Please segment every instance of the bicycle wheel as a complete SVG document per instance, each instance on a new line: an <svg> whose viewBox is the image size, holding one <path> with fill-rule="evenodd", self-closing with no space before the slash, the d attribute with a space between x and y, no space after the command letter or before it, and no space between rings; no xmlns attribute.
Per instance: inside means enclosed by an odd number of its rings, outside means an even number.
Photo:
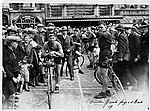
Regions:
<svg viewBox="0 0 150 111"><path fill-rule="evenodd" d="M115 73L113 73L112 78L112 84L116 91L121 91L124 97L125 97L125 94L123 86L122 86L121 82Z"/></svg>
<svg viewBox="0 0 150 111"><path fill-rule="evenodd" d="M48 101L49 109L51 109L52 95L53 92L54 94L55 86L55 70L51 67L49 68L48 79L48 89L47 87L48 91L47 90L48 94Z"/></svg>
<svg viewBox="0 0 150 111"><path fill-rule="evenodd" d="M48 105L50 110L51 108L51 102L52 98L51 85L51 79L49 71L50 72L49 70L51 69L48 69L48 82L47 80L48 84L47 88L48 100Z"/></svg>
<svg viewBox="0 0 150 111"><path fill-rule="evenodd" d="M82 55L77 58L79 61L79 66L82 67L84 63L85 59L83 55Z"/></svg>
<svg viewBox="0 0 150 111"><path fill-rule="evenodd" d="M97 67L94 72L94 76L97 82L101 85L102 85L101 78L101 76L98 72L98 67Z"/></svg>

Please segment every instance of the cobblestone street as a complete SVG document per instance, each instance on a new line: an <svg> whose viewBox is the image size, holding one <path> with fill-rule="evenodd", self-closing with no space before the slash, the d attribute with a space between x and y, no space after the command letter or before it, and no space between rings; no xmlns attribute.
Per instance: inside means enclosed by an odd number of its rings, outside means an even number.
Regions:
<svg viewBox="0 0 150 111"><path fill-rule="evenodd" d="M54 110L58 110L58 111L62 110L66 110L71 111L71 110L82 111L103 111L107 110L122 111L135 111L133 110L140 111L145 111L148 106L148 101L147 96L148 98L148 91L147 93L140 91L131 91L127 90L125 91L126 95L126 104L125 101L121 95L121 93L119 97L112 88L111 91L113 93L115 93L111 98L100 99L94 99L93 97L100 92L101 88L101 84L100 86L94 79L93 73L94 69L87 69L86 66L88 65L88 61L85 55L85 62L82 68L85 74L80 74L75 72L75 80L70 82L70 78L65 76L65 73L62 78L61 76L60 86L60 90L59 94L53 94L52 99L52 111ZM29 92L25 92L25 91L20 95L19 102L19 109L24 110L35 110L40 109L44 110L48 109L48 104L47 100L46 87L41 82L41 86L32 87L30 86L31 91ZM80 87L80 83L81 85L81 90Z"/></svg>

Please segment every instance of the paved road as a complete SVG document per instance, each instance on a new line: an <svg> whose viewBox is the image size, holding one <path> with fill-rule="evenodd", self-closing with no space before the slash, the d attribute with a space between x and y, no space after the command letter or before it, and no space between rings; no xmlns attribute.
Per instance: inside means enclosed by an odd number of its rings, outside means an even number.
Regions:
<svg viewBox="0 0 150 111"><path fill-rule="evenodd" d="M61 79L60 84L60 93L58 94L54 94L52 98L52 111L54 110L58 111L62 110L73 111L71 110L78 111L105 111L109 110L120 111L147 111L144 109L147 109L148 105L148 94L147 92L139 91L128 91L130 90L125 91L126 95L126 103L122 95L119 92L119 96L115 93L113 89L111 89L111 92L115 94L112 97L103 99L99 99L97 100L93 98L95 95L99 93L101 89L101 85L100 85L94 80L93 73L94 69L87 69L86 67L89 63L86 56L85 57L85 62L82 68L85 74L79 74L75 69L75 79L74 81L70 81L69 77L65 77L65 73ZM31 91L29 92L25 92L25 91L20 95L19 102L19 109L24 110L33 110L42 109L40 110L48 109L47 97L46 92L46 86L44 86L41 82L41 86L35 87L30 87Z"/></svg>

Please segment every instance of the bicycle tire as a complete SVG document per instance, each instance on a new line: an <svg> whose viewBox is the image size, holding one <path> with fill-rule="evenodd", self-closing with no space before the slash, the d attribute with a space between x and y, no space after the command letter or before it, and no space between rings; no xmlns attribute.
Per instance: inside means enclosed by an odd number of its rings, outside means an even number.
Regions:
<svg viewBox="0 0 150 111"><path fill-rule="evenodd" d="M94 72L94 77L99 84L102 85L102 83L99 77L97 72L98 68L96 68Z"/></svg>
<svg viewBox="0 0 150 111"><path fill-rule="evenodd" d="M83 55L79 56L83 59L79 59L82 60L79 66L82 67L84 63L85 59Z"/></svg>
<svg viewBox="0 0 150 111"><path fill-rule="evenodd" d="M55 87L55 70L50 68L53 68L51 67L49 68L48 81L48 89L47 87L48 91L47 90L48 94L48 101L49 109L51 109L52 99L52 94L54 93Z"/></svg>
<svg viewBox="0 0 150 111"><path fill-rule="evenodd" d="M50 90L51 90L51 77L50 77L50 74L48 73L48 85L47 85L47 94L48 94L48 105L50 110L51 109L51 100L52 100L52 94ZM49 70L49 69L48 69ZM49 72L49 71L48 72Z"/></svg>
<svg viewBox="0 0 150 111"><path fill-rule="evenodd" d="M121 91L124 97L125 97L125 92L121 82L115 73L113 73L113 79L112 84L116 91Z"/></svg>

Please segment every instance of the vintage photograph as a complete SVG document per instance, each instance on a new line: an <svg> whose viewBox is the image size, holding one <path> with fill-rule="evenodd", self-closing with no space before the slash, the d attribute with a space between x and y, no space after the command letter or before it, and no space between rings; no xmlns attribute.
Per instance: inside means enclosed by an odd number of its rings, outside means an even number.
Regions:
<svg viewBox="0 0 150 111"><path fill-rule="evenodd" d="M54 3L50 2L36 3L6 3L2 2L2 39L2 92L2 110L36 110L75 111L149 111L149 4L127 4L97 3Z"/></svg>

